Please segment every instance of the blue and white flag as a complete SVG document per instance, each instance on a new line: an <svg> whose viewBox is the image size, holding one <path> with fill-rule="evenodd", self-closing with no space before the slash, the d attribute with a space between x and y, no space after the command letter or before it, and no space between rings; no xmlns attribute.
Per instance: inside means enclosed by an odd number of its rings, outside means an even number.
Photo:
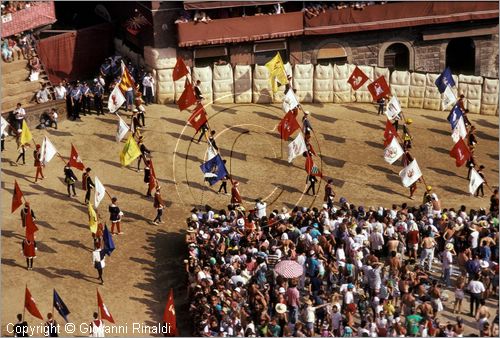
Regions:
<svg viewBox="0 0 500 338"><path fill-rule="evenodd" d="M67 317L70 313L70 312L65 304L55 289L53 291L53 306L64 319L67 323L68 322Z"/></svg>
<svg viewBox="0 0 500 338"><path fill-rule="evenodd" d="M463 115L462 111L461 110L457 104L456 103L448 116L447 119L450 123L452 128L451 127L452 131L456 127L458 122Z"/></svg>
<svg viewBox="0 0 500 338"><path fill-rule="evenodd" d="M451 71L449 67L447 67L440 76L436 79L435 83L440 93L443 93L446 89L447 86L454 87L455 83L453 79Z"/></svg>
<svg viewBox="0 0 500 338"><path fill-rule="evenodd" d="M204 174L205 180L209 182L211 186L213 185L223 178L229 174L226 169L223 160L219 154L204 163L199 167Z"/></svg>

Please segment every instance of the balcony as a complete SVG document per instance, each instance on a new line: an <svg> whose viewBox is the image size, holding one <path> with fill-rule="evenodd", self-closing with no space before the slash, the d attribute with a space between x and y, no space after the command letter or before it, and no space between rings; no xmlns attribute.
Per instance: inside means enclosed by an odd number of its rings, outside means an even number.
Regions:
<svg viewBox="0 0 500 338"><path fill-rule="evenodd" d="M7 37L28 30L33 29L54 23L56 19L54 3L52 0L47 2L35 2L29 7L16 12L7 14L2 16L2 37Z"/></svg>
<svg viewBox="0 0 500 338"><path fill-rule="evenodd" d="M190 22L177 24L178 32L178 43L179 47L185 47L205 45L242 42L295 36L303 34L303 16L302 12L294 12L284 14L272 15L250 16L213 20L207 23L200 23Z"/></svg>
<svg viewBox="0 0 500 338"><path fill-rule="evenodd" d="M304 35L319 35L358 32L373 30L391 29L424 25L441 24L474 20L494 19L499 17L499 9L498 2L473 1L461 2L457 1L451 2L447 1L438 2L399 2L368 6L361 10L351 8L339 9L333 9L310 19L304 17Z"/></svg>

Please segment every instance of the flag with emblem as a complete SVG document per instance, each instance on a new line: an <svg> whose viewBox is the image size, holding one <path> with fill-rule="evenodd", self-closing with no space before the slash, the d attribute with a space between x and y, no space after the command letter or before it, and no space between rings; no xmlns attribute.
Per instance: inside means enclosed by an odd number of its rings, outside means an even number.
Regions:
<svg viewBox="0 0 500 338"><path fill-rule="evenodd" d="M32 140L32 134L27 125L26 120L23 120L22 125L20 140L20 144L23 145L29 144Z"/></svg>
<svg viewBox="0 0 500 338"><path fill-rule="evenodd" d="M451 71L449 67L446 67L446 68L440 76L436 79L435 83L440 93L446 92L445 91L448 86L451 87L455 86L455 83L453 79Z"/></svg>
<svg viewBox="0 0 500 338"><path fill-rule="evenodd" d="M14 190L12 200L11 209L11 213L15 212L22 204L23 193L22 192L16 180L15 179L14 186Z"/></svg>
<svg viewBox="0 0 500 338"><path fill-rule="evenodd" d="M305 165L305 169L308 175L322 177L322 174L318 167L314 162L312 158L308 153L307 155Z"/></svg>
<svg viewBox="0 0 500 338"><path fill-rule="evenodd" d="M399 113L402 111L400 103L396 95L393 95L389 101L387 105L387 110L386 108L385 115L386 115L388 119L392 120L396 118L398 118Z"/></svg>
<svg viewBox="0 0 500 338"><path fill-rule="evenodd" d="M169 333L165 335L173 337L178 336L176 317L175 306L174 300L173 289L171 288L169 292L166 305L163 316L163 323L165 323L169 325L170 329Z"/></svg>
<svg viewBox="0 0 500 338"><path fill-rule="evenodd" d="M392 137L392 139L389 144L384 150L384 160L390 164L392 164L402 156L404 152L399 142L396 137Z"/></svg>
<svg viewBox="0 0 500 338"><path fill-rule="evenodd" d="M286 93L283 99L283 103L282 104L284 112L287 113L298 106L300 104L299 103L292 89L290 88L289 88Z"/></svg>
<svg viewBox="0 0 500 338"><path fill-rule="evenodd" d="M125 64L122 59L121 64L122 72L121 79L120 83L118 85L120 89L123 94L130 88L135 88L135 82L133 78Z"/></svg>
<svg viewBox="0 0 500 338"><path fill-rule="evenodd" d="M293 159L307 151L307 147L303 136L300 132L295 139L291 142L289 143L288 148L288 161L290 164L293 160Z"/></svg>
<svg viewBox="0 0 500 338"><path fill-rule="evenodd" d="M209 160L203 163L200 167L201 170L204 174L204 179L209 182L210 185L214 185L214 184L228 175L225 165L220 155L218 153L216 156Z"/></svg>
<svg viewBox="0 0 500 338"><path fill-rule="evenodd" d="M114 324L115 322L111 314L108 309L104 303L100 294L98 290L97 291L97 298L98 306L100 314L102 320L106 320L109 322Z"/></svg>
<svg viewBox="0 0 500 338"><path fill-rule="evenodd" d="M407 165L404 169L400 171L399 176L401 177L403 185L406 187L409 187L417 181L422 175L422 173L420 169L416 160L415 158L414 160Z"/></svg>
<svg viewBox="0 0 500 338"><path fill-rule="evenodd" d="M464 117L463 116L462 110L460 108L456 103L452 109L451 109L450 113L447 118L448 121L450 122L452 130L455 129L460 118Z"/></svg>
<svg viewBox="0 0 500 338"><path fill-rule="evenodd" d="M39 320L43 320L43 317L37 307L36 303L29 290L26 285L25 292L25 300L24 307L29 313L35 317L41 319Z"/></svg>
<svg viewBox="0 0 500 338"><path fill-rule="evenodd" d="M367 75L358 67L356 66L352 73L348 79L347 81L351 86L353 90L357 90L358 89L369 79Z"/></svg>
<svg viewBox="0 0 500 338"><path fill-rule="evenodd" d="M463 117L460 117L457 123L456 124L455 128L454 128L451 136L454 142L456 143L461 139L465 139L467 135L467 131L465 125Z"/></svg>
<svg viewBox="0 0 500 338"><path fill-rule="evenodd" d="M126 122L120 117L118 116L119 119L118 124L116 137L116 141L119 142L125 137L130 129Z"/></svg>
<svg viewBox="0 0 500 338"><path fill-rule="evenodd" d="M459 140L450 151L450 156L456 159L456 166L459 167L465 164L469 158L470 156L470 152L466 144L463 139L460 138Z"/></svg>
<svg viewBox="0 0 500 338"><path fill-rule="evenodd" d="M25 225L26 223L25 231L25 235L27 240L30 241L34 241L34 236L35 232L39 230L34 221L32 215L30 206L28 206L28 209L26 213L26 218Z"/></svg>
<svg viewBox="0 0 500 338"><path fill-rule="evenodd" d="M65 304L62 299L56 291L57 290L53 289L53 306L64 319L67 323L68 322L67 317L70 313L70 312Z"/></svg>
<svg viewBox="0 0 500 338"><path fill-rule="evenodd" d="M97 214L96 213L90 202L88 204L89 228L89 230L94 234L97 232L98 224Z"/></svg>
<svg viewBox="0 0 500 338"><path fill-rule="evenodd" d="M387 96L390 94L390 90L389 85L388 85L384 76L380 76L378 79L368 85L367 88L372 96L373 100L376 101L383 97Z"/></svg>
<svg viewBox="0 0 500 338"><path fill-rule="evenodd" d="M180 79L184 76L189 74L189 71L182 58L178 57L177 58L177 59L175 67L174 67L172 75L173 81L176 81Z"/></svg>
<svg viewBox="0 0 500 338"><path fill-rule="evenodd" d="M275 93L278 89L278 86L283 85L288 83L288 80L283 61L279 52L277 52L274 58L265 64L266 67L269 71L272 91Z"/></svg>
<svg viewBox="0 0 500 338"><path fill-rule="evenodd" d="M457 98L449 85L448 85L443 93L442 103L443 105L443 110L447 109L450 105L454 105L456 103L457 99Z"/></svg>
<svg viewBox="0 0 500 338"><path fill-rule="evenodd" d="M105 188L102 183L98 178L99 177L95 176L95 187L94 204L96 208L97 208L104 197L106 192L105 189Z"/></svg>
<svg viewBox="0 0 500 338"><path fill-rule="evenodd" d="M469 190L470 194L474 194L479 187L480 185L484 183L484 180L477 171L473 168L472 167L470 175Z"/></svg>
<svg viewBox="0 0 500 338"><path fill-rule="evenodd" d="M75 148L73 144L71 144L71 149L70 158L68 163L70 167L73 167L79 170L83 171L85 167L77 151L76 146Z"/></svg>
<svg viewBox="0 0 500 338"><path fill-rule="evenodd" d="M57 154L57 151L55 147L51 141L49 140L47 136L44 136L41 147L41 162L43 165L47 165L50 160Z"/></svg>
<svg viewBox="0 0 500 338"><path fill-rule="evenodd" d="M112 91L109 96L108 103L108 108L110 113L114 113L115 112L124 104L126 100L124 95L120 89L119 85L115 85L114 89Z"/></svg>
<svg viewBox="0 0 500 338"><path fill-rule="evenodd" d="M197 102L197 101L193 85L186 79L186 82L185 87L183 92L177 101L177 105L178 105L180 111L184 110L188 108Z"/></svg>
<svg viewBox="0 0 500 338"><path fill-rule="evenodd" d="M384 133L384 147L387 147L394 137L397 136L397 132L394 126L390 121L391 120L387 120L386 123L386 125Z"/></svg>
<svg viewBox="0 0 500 338"><path fill-rule="evenodd" d="M201 127L206 123L207 123L207 114L202 104L200 103L199 102L188 119L189 124L198 132Z"/></svg>
<svg viewBox="0 0 500 338"><path fill-rule="evenodd" d="M281 138L281 139L286 141L296 130L300 128L300 126L296 119L295 115L290 111L289 111L280 122L278 126L278 131L280 132Z"/></svg>
<svg viewBox="0 0 500 338"><path fill-rule="evenodd" d="M140 149L132 135L130 135L127 141L124 146L123 150L120 154L120 162L123 166L127 166L128 165L138 157L141 155Z"/></svg>

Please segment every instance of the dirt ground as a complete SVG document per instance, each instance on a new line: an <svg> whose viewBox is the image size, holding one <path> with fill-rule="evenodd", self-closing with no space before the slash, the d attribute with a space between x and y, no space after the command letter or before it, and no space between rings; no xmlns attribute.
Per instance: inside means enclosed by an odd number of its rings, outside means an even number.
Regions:
<svg viewBox="0 0 500 338"><path fill-rule="evenodd" d="M81 122L63 121L57 130L31 130L39 143L46 134L64 158L69 156L71 142L76 146L83 161L102 182L112 196L116 196L124 214L122 225L125 234L114 237L116 249L106 263L103 287L98 282L91 258L92 243L80 181L76 198L68 198L63 180L63 161L55 157L45 168L46 179L35 184L32 149L28 149L26 166L12 166L17 154L14 140L8 137L2 157L2 280L2 335L8 335L6 324L15 321L16 313L22 313L24 289L27 284L42 314L52 311L52 288L56 289L72 313L68 317L77 326L74 333L62 330L61 335L87 335L80 330L80 323L88 323L97 307L96 287L101 294L116 323L128 327L127 335L139 335L131 330L133 322L155 325L161 320L169 288L174 288L178 320L182 336L192 333L185 298L185 276L183 272L185 221L192 206L210 205L219 209L229 203L229 196L215 194L218 186L208 187L199 168L206 155L206 145L190 142L195 130L186 124L188 112L179 112L176 106L149 106L146 119L145 144L152 152L156 171L167 206L163 224L156 226L150 222L155 216L152 200L144 197L146 189L142 174L135 171L136 162L129 168L122 168L119 162L119 153L124 145L115 142L117 119L114 115L83 117ZM247 208L251 208L256 198L263 197L269 204L268 210L297 205L318 206L322 205L323 183L317 187L317 197L303 195L307 185L303 157L288 165L286 143L281 143L276 126L283 114L279 105L230 104L207 106L211 127L217 131L217 144L230 172L240 183L240 190ZM357 205L390 207L394 203L417 204L408 198L408 189L403 187L398 176L401 166L399 161L391 166L383 160L383 136L385 117L377 116L372 104L306 105L305 109L309 110L314 131L314 146L322 160L316 159L324 175L334 178L337 197L343 196ZM454 161L448 154L453 145L450 126L446 120L447 112L405 109L406 116L413 118L414 154L422 170L426 181L440 197L444 208L466 206L473 208L488 208L490 194L487 188L483 200L469 196L465 168L456 168ZM33 271L27 271L21 251L21 242L24 234L18 212L9 213L14 180L16 180L35 211L40 230L37 234L38 252ZM478 144L476 154L479 163L486 166L486 177L491 187L498 185L498 117L473 115L469 118L477 127ZM98 208L102 219L108 219L107 199ZM463 316L469 328L465 333L477 333L471 317ZM446 320L453 320L447 302L442 316ZM27 314L28 323L34 325L40 321ZM417 192L419 201L424 189L421 183ZM498 306L497 302L489 302L493 312ZM64 324L63 319L56 315L57 322ZM74 171L81 180L81 172Z"/></svg>

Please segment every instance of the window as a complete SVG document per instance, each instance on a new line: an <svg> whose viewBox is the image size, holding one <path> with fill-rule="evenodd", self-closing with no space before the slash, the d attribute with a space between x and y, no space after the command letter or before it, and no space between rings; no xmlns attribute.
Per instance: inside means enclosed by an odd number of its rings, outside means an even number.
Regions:
<svg viewBox="0 0 500 338"><path fill-rule="evenodd" d="M284 63L288 62L287 44L286 41L280 40L276 41L271 41L261 42L255 43L254 48L254 64L263 65L271 60L275 56L278 51Z"/></svg>
<svg viewBox="0 0 500 338"><path fill-rule="evenodd" d="M451 68L452 73L459 74L470 75L474 75L475 71L475 45L473 40L468 37L463 38L456 38L451 40L448 45L446 49L446 66Z"/></svg>
<svg viewBox="0 0 500 338"><path fill-rule="evenodd" d="M338 44L331 43L322 47L318 52L316 59L316 64L326 65L330 64L335 65L333 64L338 64L338 65L347 63L347 54L344 48Z"/></svg>
<svg viewBox="0 0 500 338"><path fill-rule="evenodd" d="M392 70L397 70L406 71L410 69L409 67L410 63L409 51L407 46L401 43L394 43L389 46L386 50L384 56L384 66Z"/></svg>
<svg viewBox="0 0 500 338"><path fill-rule="evenodd" d="M196 67L200 67L213 66L213 64L222 61L229 62L229 59L226 47L220 47L211 47L195 49L194 52L194 64Z"/></svg>

